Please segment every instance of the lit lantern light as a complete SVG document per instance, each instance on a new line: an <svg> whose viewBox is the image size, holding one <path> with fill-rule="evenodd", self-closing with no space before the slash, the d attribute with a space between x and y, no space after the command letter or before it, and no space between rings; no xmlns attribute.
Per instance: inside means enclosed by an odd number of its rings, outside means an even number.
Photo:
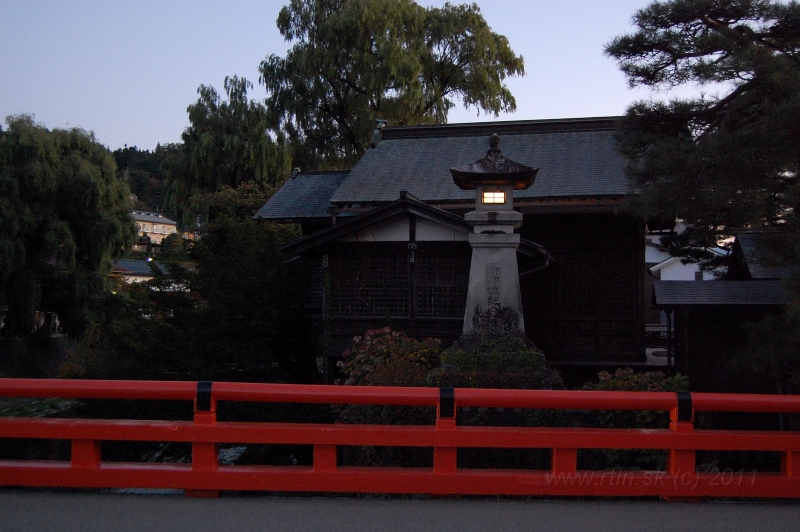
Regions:
<svg viewBox="0 0 800 532"><path fill-rule="evenodd" d="M483 191L482 196L482 204L504 204L506 199L506 194L502 191Z"/></svg>

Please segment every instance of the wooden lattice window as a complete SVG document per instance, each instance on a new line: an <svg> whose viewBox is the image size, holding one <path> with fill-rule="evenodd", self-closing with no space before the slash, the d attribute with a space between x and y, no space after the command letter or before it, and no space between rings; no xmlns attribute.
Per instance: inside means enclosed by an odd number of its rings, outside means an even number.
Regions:
<svg viewBox="0 0 800 532"><path fill-rule="evenodd" d="M409 316L408 278L409 270L406 252L382 249L369 254L367 249L356 252L343 250L329 255L329 270L331 291L328 312L331 317L403 318Z"/></svg>
<svg viewBox="0 0 800 532"><path fill-rule="evenodd" d="M429 252L418 254L419 258L416 263L416 285L415 289L416 309L416 316L420 318L463 318L464 314L469 276L470 258L468 254L458 253Z"/></svg>
<svg viewBox="0 0 800 532"><path fill-rule="evenodd" d="M297 268L303 272L305 281L304 300L304 308L311 310L320 311L323 306L323 290L324 282L322 260L306 259Z"/></svg>

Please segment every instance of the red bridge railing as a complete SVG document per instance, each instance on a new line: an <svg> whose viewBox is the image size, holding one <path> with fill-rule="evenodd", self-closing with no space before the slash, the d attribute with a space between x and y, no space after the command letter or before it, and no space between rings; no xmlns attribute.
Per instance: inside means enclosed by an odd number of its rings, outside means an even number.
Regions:
<svg viewBox="0 0 800 532"><path fill-rule="evenodd" d="M221 490L574 496L659 496L670 499L696 499L704 496L735 497L800 498L800 432L729 430L694 430L694 412L800 412L800 396L789 396L646 392L555 391L326 386L240 383L0 379L0 397L194 400L194 421L65 419L0 417L0 438L71 440L70 461L0 460L0 485L87 488L179 488L194 496L214 496ZM217 401L428 406L437 408L436 425L409 426L291 423L221 422L216 419ZM631 429L456 426L456 407L592 410L669 410L671 423L668 429ZM218 446L222 443L255 444L297 444L313 446L313 466L219 465ZM550 470L472 469L458 467L457 448L551 448ZM432 468L356 467L338 465L337 446L433 447ZM660 449L669 452L665 471L598 471L578 470L578 449ZM102 441L189 442L192 447L191 464L105 462L100 458ZM697 472L696 453L700 451L773 451L781 454L780 472Z"/></svg>

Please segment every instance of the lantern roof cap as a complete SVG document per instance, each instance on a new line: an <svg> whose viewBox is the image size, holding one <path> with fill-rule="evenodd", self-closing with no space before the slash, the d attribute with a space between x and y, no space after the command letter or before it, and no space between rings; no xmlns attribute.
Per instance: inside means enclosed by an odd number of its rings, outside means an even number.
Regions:
<svg viewBox="0 0 800 532"><path fill-rule="evenodd" d="M489 139L490 148L485 157L472 164L449 168L454 181L461 190L473 190L480 185L493 185L497 186L512 185L515 190L525 190L533 184L539 169L524 165L511 160L504 156L500 148L500 136L495 133Z"/></svg>

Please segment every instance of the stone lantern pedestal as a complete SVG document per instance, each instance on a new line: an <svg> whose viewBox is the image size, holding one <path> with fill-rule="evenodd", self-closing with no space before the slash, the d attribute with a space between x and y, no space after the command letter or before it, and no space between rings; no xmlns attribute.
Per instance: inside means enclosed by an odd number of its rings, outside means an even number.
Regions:
<svg viewBox="0 0 800 532"><path fill-rule="evenodd" d="M516 251L520 242L520 236L512 232L522 224L522 214L513 210L513 190L525 190L532 185L538 170L512 161L504 157L499 148L500 138L494 134L490 140L490 147L486 157L470 165L450 169L455 183L462 189L476 191L476 209L465 214L465 220L473 225L475 232L468 237L473 250L463 330L464 335L486 333L491 336L524 335L524 326Z"/></svg>

